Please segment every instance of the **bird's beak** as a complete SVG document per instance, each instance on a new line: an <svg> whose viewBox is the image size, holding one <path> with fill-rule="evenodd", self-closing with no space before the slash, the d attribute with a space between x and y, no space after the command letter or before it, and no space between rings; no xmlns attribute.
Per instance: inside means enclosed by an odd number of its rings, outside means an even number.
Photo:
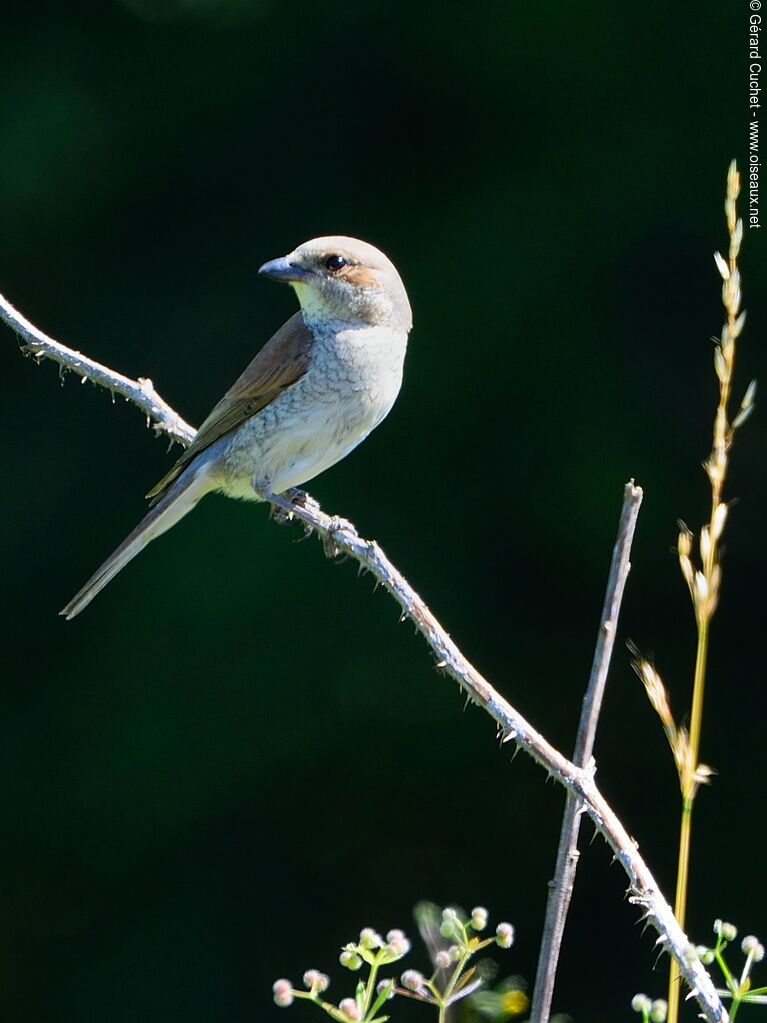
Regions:
<svg viewBox="0 0 767 1023"><path fill-rule="evenodd" d="M302 268L291 263L290 257L286 256L268 261L259 268L258 273L275 281L293 283L303 281L309 275L307 271Z"/></svg>

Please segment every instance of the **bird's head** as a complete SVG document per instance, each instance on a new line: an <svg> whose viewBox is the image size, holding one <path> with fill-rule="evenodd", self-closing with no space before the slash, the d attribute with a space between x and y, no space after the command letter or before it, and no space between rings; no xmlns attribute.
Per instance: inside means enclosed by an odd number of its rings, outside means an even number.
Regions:
<svg viewBox="0 0 767 1023"><path fill-rule="evenodd" d="M390 326L407 331L412 327L412 314L404 286L394 265L380 250L362 240L341 236L329 236L306 241L287 255L266 263L259 268L259 273L274 280L290 283L297 295L305 318L309 321L336 320Z"/></svg>

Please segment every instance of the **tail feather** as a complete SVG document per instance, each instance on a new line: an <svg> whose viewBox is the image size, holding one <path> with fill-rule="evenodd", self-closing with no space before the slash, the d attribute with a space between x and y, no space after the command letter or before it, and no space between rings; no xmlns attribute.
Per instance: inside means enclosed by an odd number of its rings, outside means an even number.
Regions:
<svg viewBox="0 0 767 1023"><path fill-rule="evenodd" d="M144 518L60 612L68 621L79 614L114 577L119 572L154 539L169 529L190 511L210 488L203 474L198 475L188 472L178 479L156 503Z"/></svg>

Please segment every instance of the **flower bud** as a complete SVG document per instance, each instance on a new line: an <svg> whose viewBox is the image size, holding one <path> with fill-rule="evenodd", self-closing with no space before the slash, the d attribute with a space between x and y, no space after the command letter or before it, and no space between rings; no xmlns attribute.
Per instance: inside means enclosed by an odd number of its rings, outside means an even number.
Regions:
<svg viewBox="0 0 767 1023"><path fill-rule="evenodd" d="M440 969L447 969L451 966L452 958L450 952L446 950L439 950L434 957L435 961L435 965Z"/></svg>
<svg viewBox="0 0 767 1023"><path fill-rule="evenodd" d="M744 954L751 956L754 961L759 962L764 958L765 948L754 935L747 935L742 939L741 947Z"/></svg>
<svg viewBox="0 0 767 1023"><path fill-rule="evenodd" d="M471 925L474 930L481 931L487 927L488 919L488 911L483 907L479 906L473 908L471 914Z"/></svg>
<svg viewBox="0 0 767 1023"><path fill-rule="evenodd" d="M443 937L457 941L462 942L464 938L462 925L455 910L450 907L446 907L442 913L442 921L440 927L440 933Z"/></svg>
<svg viewBox="0 0 767 1023"><path fill-rule="evenodd" d="M402 930L395 929L388 932L386 950L390 955L398 957L404 956L410 949L410 943Z"/></svg>
<svg viewBox="0 0 767 1023"><path fill-rule="evenodd" d="M717 919L714 923L714 932L728 942L733 941L737 935L737 928L731 923Z"/></svg>
<svg viewBox="0 0 767 1023"><path fill-rule="evenodd" d="M665 1023L667 1017L668 1007L667 1002L662 999L655 999L652 1003L649 1016L651 1023Z"/></svg>
<svg viewBox="0 0 767 1023"><path fill-rule="evenodd" d="M362 965L362 958L353 950L354 946L342 950L339 957L340 964L351 971L356 971L360 969Z"/></svg>
<svg viewBox="0 0 767 1023"><path fill-rule="evenodd" d="M405 970L402 974L400 979L403 986L409 990L415 992L419 992L423 990L425 981L423 976L418 970Z"/></svg>
<svg viewBox="0 0 767 1023"><path fill-rule="evenodd" d="M361 1018L361 1013L354 998L344 998L339 1004L338 1008L344 1015L347 1020L352 1021L359 1021Z"/></svg>
<svg viewBox="0 0 767 1023"><path fill-rule="evenodd" d="M291 981L283 978L276 981L273 985L274 1002L281 1007L286 1007L293 1003L294 998Z"/></svg>
<svg viewBox="0 0 767 1023"><path fill-rule="evenodd" d="M311 969L306 971L303 978L304 985L309 989L321 993L327 990L330 982L328 976L315 969Z"/></svg>
<svg viewBox="0 0 767 1023"><path fill-rule="evenodd" d="M395 983L393 979L387 979L379 982L376 988L376 991L379 996L385 994L387 999L393 998L395 993Z"/></svg>
<svg viewBox="0 0 767 1023"><path fill-rule="evenodd" d="M652 1003L649 997L642 993L638 993L632 998L631 1007L635 1012L649 1013L652 1007Z"/></svg>
<svg viewBox="0 0 767 1023"><path fill-rule="evenodd" d="M509 949L513 943L514 937L514 928L510 923L502 922L496 927L496 944L503 949Z"/></svg>
<svg viewBox="0 0 767 1023"><path fill-rule="evenodd" d="M366 949L371 950L381 947L384 943L381 937L373 928L365 927L360 933L360 937L359 942L362 947Z"/></svg>

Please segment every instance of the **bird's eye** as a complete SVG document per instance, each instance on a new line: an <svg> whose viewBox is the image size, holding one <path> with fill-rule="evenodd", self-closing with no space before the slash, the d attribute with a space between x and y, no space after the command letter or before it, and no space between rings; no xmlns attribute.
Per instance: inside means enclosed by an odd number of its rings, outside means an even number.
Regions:
<svg viewBox="0 0 767 1023"><path fill-rule="evenodd" d="M348 260L342 256L337 254L332 254L325 261L325 267L329 272L334 273L338 272L348 264Z"/></svg>

